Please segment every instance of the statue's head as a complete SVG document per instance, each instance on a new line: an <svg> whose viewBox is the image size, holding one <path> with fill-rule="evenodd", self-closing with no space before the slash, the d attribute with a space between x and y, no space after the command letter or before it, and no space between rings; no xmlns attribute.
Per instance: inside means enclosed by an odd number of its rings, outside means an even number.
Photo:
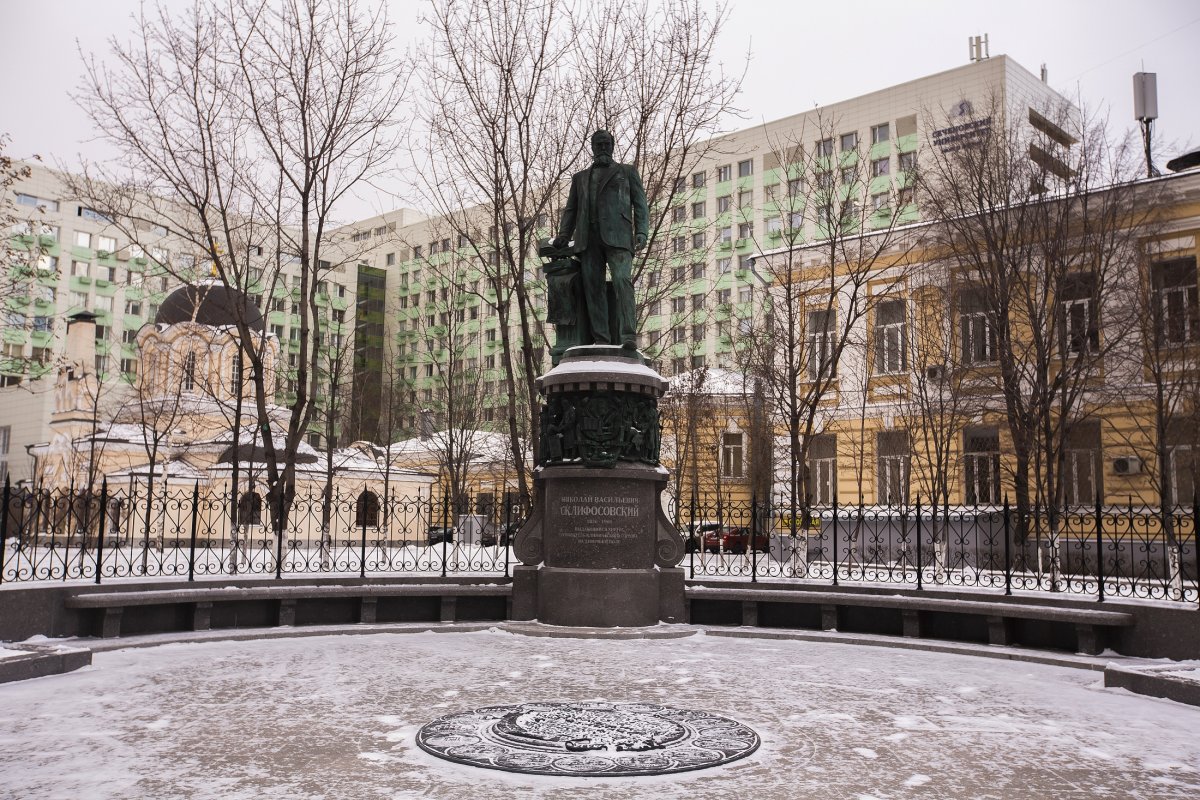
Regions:
<svg viewBox="0 0 1200 800"><path fill-rule="evenodd" d="M610 132L602 129L595 132L591 138L591 146L594 159L597 163L606 165L612 163L614 148L614 138Z"/></svg>

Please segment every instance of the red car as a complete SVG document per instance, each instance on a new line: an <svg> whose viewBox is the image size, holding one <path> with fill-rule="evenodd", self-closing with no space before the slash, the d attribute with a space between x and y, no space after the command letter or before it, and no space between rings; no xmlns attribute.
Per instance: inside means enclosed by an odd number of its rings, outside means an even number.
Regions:
<svg viewBox="0 0 1200 800"><path fill-rule="evenodd" d="M723 552L739 554L747 552L751 537L750 529L745 527L724 526L718 529L704 532L704 550L713 553ZM754 549L765 554L769 549L769 537L761 533L754 536Z"/></svg>

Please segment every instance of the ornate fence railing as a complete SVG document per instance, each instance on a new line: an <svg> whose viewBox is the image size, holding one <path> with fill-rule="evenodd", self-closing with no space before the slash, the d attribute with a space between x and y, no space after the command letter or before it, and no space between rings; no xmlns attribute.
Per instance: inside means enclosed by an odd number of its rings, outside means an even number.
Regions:
<svg viewBox="0 0 1200 800"><path fill-rule="evenodd" d="M1097 599L1132 598L1198 602L1197 531L1200 527L1200 507L1181 507L1168 511L1134 504L1048 509L1038 506L1022 514L1008 505L983 507L941 506L822 505L794 510L782 502L716 501L699 496L676 509L680 527L688 542L683 565L691 578L780 579L829 584L900 584L915 588L967 588L1007 594L1024 591L1086 595Z"/></svg>
<svg viewBox="0 0 1200 800"><path fill-rule="evenodd" d="M506 502L474 502L468 508L428 497L304 493L276 506L266 498L172 486L154 489L101 487L98 491L35 492L5 485L0 516L0 584L135 579L195 579L228 576L280 579L290 576L488 575L508 577L515 562L508 541L523 519L529 504L509 496ZM1200 512L1197 508L1160 509L1134 505L1049 510L1038 506L1025 514L1006 506L982 507L833 505L794 510L784 504L726 500L702 495L672 507L670 512L687 544L682 566L692 579L793 582L830 586L870 584L977 590L986 593L1045 592L1105 599L1134 598L1198 603L1197 534Z"/></svg>

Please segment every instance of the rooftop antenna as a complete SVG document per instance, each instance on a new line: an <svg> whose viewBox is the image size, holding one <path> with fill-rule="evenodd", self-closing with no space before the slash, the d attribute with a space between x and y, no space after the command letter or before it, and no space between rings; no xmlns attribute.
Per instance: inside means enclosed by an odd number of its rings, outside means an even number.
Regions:
<svg viewBox="0 0 1200 800"><path fill-rule="evenodd" d="M988 44L988 33L980 36L975 36L969 37L969 58L971 62L976 62L988 59L990 55Z"/></svg>
<svg viewBox="0 0 1200 800"><path fill-rule="evenodd" d="M1141 124L1147 172L1147 177L1155 177L1161 174L1153 164L1152 157L1151 138L1153 123L1158 118L1156 73L1138 72L1133 75L1134 105L1134 117Z"/></svg>

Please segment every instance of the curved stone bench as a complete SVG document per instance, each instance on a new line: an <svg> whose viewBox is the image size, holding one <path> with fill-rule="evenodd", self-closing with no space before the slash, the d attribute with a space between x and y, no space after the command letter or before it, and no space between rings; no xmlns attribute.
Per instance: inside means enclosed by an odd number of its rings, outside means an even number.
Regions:
<svg viewBox="0 0 1200 800"><path fill-rule="evenodd" d="M1035 620L1074 626L1076 653L1097 655L1103 650L1105 629L1133 626L1136 619L1132 613L1061 604L1047 605L1029 603L1018 600L968 600L956 598L814 590L778 590L690 586L686 590L690 616L691 605L695 600L741 603L741 625L758 626L760 605L766 603L815 605L820 607L822 630L838 630L840 610L847 607L861 607L900 610L904 637L922 637L922 615L927 614L953 614L982 618L986 621L989 645L1013 645L1013 620Z"/></svg>
<svg viewBox="0 0 1200 800"><path fill-rule="evenodd" d="M356 599L358 603L357 622L375 624L379 599L395 598L438 597L440 602L438 622L457 622L457 602L462 597L511 597L511 586L504 584L413 583L409 584L322 585L291 585L186 587L177 589L79 592L66 597L63 604L68 609L94 609L100 612L98 630L102 638L120 637L125 608L140 606L186 606L191 612L191 631L211 629L214 606L231 603L258 602L277 603L275 621L278 626L295 626L297 603L304 601L327 601L333 599Z"/></svg>

